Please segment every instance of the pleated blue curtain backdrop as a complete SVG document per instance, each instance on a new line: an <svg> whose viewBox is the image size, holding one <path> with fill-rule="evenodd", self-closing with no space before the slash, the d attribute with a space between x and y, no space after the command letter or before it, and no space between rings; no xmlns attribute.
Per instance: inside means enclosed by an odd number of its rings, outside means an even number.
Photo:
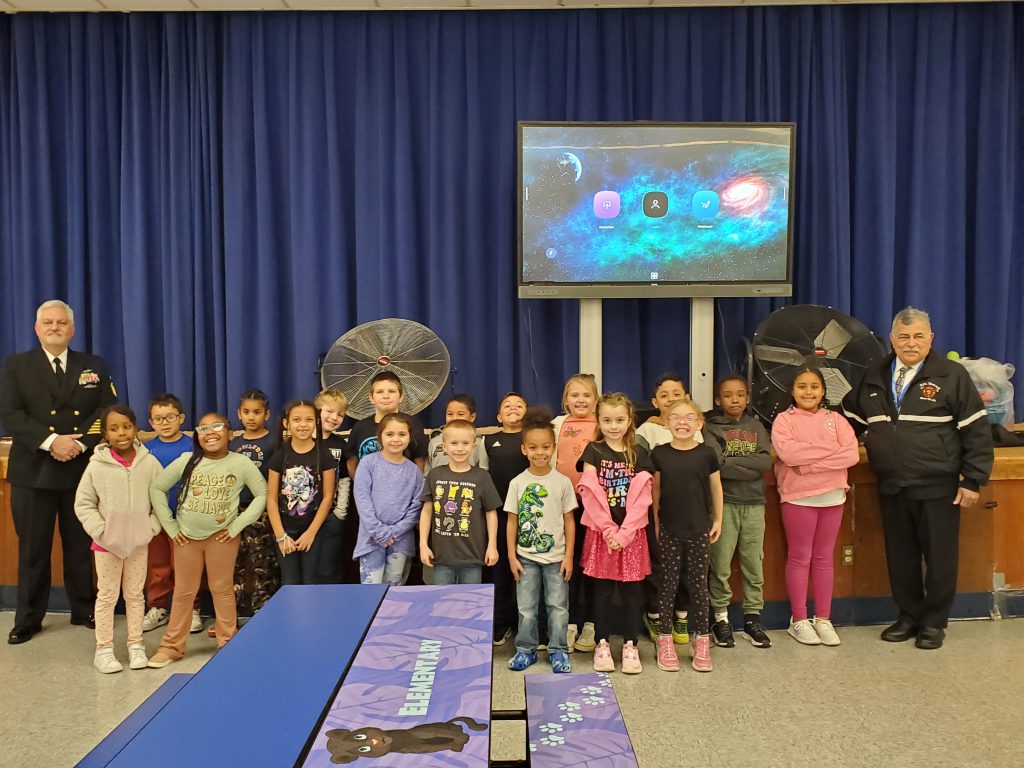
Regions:
<svg viewBox="0 0 1024 768"><path fill-rule="evenodd" d="M1024 358L1022 295L1024 238L1024 15L1021 4L500 12L0 15L0 355L30 347L32 310L44 298L63 296L79 311L77 346L105 355L123 392L136 407L164 388L181 394L191 411L232 407L244 387L263 386L275 402L316 391L315 361L344 330L389 315L414 319L436 330L451 350L458 389L475 393L488 423L501 393L513 387L556 407L564 379L576 369L578 322L576 301L518 301L515 296L516 202L516 120L795 121L797 128L795 302L826 303L851 313L884 336L894 310L912 303L932 312L939 346L1020 363ZM645 397L652 378L664 369L688 370L688 301L605 301L605 387ZM739 340L782 301L763 299L719 299L718 371L726 370Z"/></svg>

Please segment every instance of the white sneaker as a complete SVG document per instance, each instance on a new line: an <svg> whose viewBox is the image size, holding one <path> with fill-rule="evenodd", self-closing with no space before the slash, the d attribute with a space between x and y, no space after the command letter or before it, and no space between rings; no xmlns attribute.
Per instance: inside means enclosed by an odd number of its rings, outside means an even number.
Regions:
<svg viewBox="0 0 1024 768"><path fill-rule="evenodd" d="M193 634L201 632L203 629L203 621L198 610L193 610L190 631Z"/></svg>
<svg viewBox="0 0 1024 768"><path fill-rule="evenodd" d="M811 622L807 619L794 622L791 620L787 633L803 645L820 645L822 641Z"/></svg>
<svg viewBox="0 0 1024 768"><path fill-rule="evenodd" d="M594 650L596 646L595 629L593 622L585 622L581 631L575 643L575 649L584 652L589 652Z"/></svg>
<svg viewBox="0 0 1024 768"><path fill-rule="evenodd" d="M116 659L113 649L105 648L96 651L93 664L97 671L104 674L116 673L123 670L123 665Z"/></svg>
<svg viewBox="0 0 1024 768"><path fill-rule="evenodd" d="M143 645L137 644L128 647L129 665L130 669L135 670L144 669L148 667L148 657Z"/></svg>
<svg viewBox="0 0 1024 768"><path fill-rule="evenodd" d="M567 630L567 649L568 653L572 653L575 651L575 647L574 647L578 637L578 628L576 624L569 624Z"/></svg>
<svg viewBox="0 0 1024 768"><path fill-rule="evenodd" d="M148 632L160 626L167 624L168 620L168 613L166 609L157 607L151 607L144 617L143 624L143 631Z"/></svg>
<svg viewBox="0 0 1024 768"><path fill-rule="evenodd" d="M832 647L840 645L841 641L832 624L828 618L815 617L813 623L813 627L820 640L823 645Z"/></svg>

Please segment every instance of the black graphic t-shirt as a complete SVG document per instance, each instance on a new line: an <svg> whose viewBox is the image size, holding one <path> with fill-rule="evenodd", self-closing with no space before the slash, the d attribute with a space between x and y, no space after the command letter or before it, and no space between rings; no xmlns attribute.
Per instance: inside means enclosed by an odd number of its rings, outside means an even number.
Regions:
<svg viewBox="0 0 1024 768"><path fill-rule="evenodd" d="M344 448L344 459L356 457L358 463L366 456L380 450L380 442L377 436L377 423L372 415L357 422L352 428ZM428 440L421 422L415 416L410 416L412 423L412 432L409 446L404 455L411 460L426 459L428 451Z"/></svg>
<svg viewBox="0 0 1024 768"><path fill-rule="evenodd" d="M499 432L484 436L484 444L488 459L489 471L496 490L503 499L507 496L509 486L512 480L528 468L530 462L522 452L522 433Z"/></svg>
<svg viewBox="0 0 1024 768"><path fill-rule="evenodd" d="M474 466L465 472L456 472L444 465L428 472L422 500L433 502L433 524L429 543L436 565L452 566L483 565L487 545L486 512L501 508L502 502L487 471Z"/></svg>
<svg viewBox="0 0 1024 768"><path fill-rule="evenodd" d="M616 525L621 525L626 518L626 500L631 479L639 471L652 471L648 450L640 446L634 446L635 461L631 466L624 452L615 451L602 442L592 442L586 446L576 466L581 470L584 463L592 465L596 468L599 482L606 491L611 515Z"/></svg>
<svg viewBox="0 0 1024 768"><path fill-rule="evenodd" d="M291 449L289 440L284 445L277 449L268 462L268 468L280 474L280 490L278 496L278 504L283 527L288 535L294 538L306 531L316 514L322 499L322 471L335 469L335 460L329 448L321 442L318 457L316 448L304 453L298 453Z"/></svg>
<svg viewBox="0 0 1024 768"><path fill-rule="evenodd" d="M268 476L268 462L272 454L276 439L273 433L268 431L262 438L251 439L240 436L231 440L229 444L229 450L243 455L250 459L259 469L265 480ZM240 495L240 509L245 509L254 498L246 487Z"/></svg>

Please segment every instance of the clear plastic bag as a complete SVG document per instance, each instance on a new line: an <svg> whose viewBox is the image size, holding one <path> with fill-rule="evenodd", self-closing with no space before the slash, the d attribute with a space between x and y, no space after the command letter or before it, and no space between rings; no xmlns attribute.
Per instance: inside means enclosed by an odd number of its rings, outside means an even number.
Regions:
<svg viewBox="0 0 1024 768"><path fill-rule="evenodd" d="M1009 429L1013 429L1014 421L1013 403L1014 399L1014 389L1010 380L1016 369L1011 363L1002 363L989 358L960 358L959 362L967 368L986 407L989 419L992 423L1001 424Z"/></svg>

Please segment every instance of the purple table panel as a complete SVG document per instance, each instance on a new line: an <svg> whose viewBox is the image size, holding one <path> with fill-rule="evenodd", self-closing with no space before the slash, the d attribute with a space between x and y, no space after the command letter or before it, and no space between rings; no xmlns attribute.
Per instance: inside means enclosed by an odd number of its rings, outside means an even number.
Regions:
<svg viewBox="0 0 1024 768"><path fill-rule="evenodd" d="M472 768L488 765L491 691L493 585L452 585L390 588L316 737L303 766L327 766L352 763L367 768Z"/></svg>
<svg viewBox="0 0 1024 768"><path fill-rule="evenodd" d="M637 763L608 674L602 673L579 673L575 674L531 674L525 676L526 684L530 762L531 768L563 768L568 765L577 768L635 768Z"/></svg>

